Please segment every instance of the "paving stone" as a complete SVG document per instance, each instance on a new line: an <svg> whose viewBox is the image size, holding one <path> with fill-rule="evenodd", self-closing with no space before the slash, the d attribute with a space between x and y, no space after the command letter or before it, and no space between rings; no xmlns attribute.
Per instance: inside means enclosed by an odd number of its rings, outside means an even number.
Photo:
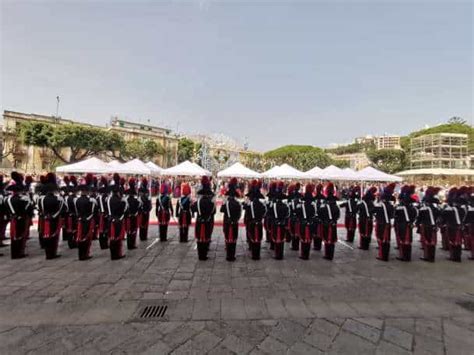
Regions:
<svg viewBox="0 0 474 355"><path fill-rule="evenodd" d="M391 326L386 326L383 333L383 338L387 341L407 350L412 350L413 336L412 334Z"/></svg>
<svg viewBox="0 0 474 355"><path fill-rule="evenodd" d="M238 354L246 354L250 352L252 350L253 346L244 340L234 335L230 334L229 336L228 334L220 344L221 346Z"/></svg>
<svg viewBox="0 0 474 355"><path fill-rule="evenodd" d="M380 337L380 330L367 325L356 321L349 318L344 324L342 329L346 331L350 332L370 341L373 343L377 343Z"/></svg>
<svg viewBox="0 0 474 355"><path fill-rule="evenodd" d="M269 336L258 346L258 350L262 351L263 353L272 354L286 354L287 352L288 346L276 339L270 336Z"/></svg>
<svg viewBox="0 0 474 355"><path fill-rule="evenodd" d="M419 355L441 355L445 353L444 349L444 345L442 341L437 340L432 337L424 336L420 335L416 335L414 342L414 354Z"/></svg>
<svg viewBox="0 0 474 355"><path fill-rule="evenodd" d="M268 311L270 316L275 319L280 319L289 317L286 309L284 306L282 299L272 298L270 299L265 299L266 307Z"/></svg>
<svg viewBox="0 0 474 355"><path fill-rule="evenodd" d="M202 352L206 352L210 350L216 346L222 339L213 334L206 330L204 330L194 337L192 341L194 347Z"/></svg>
<svg viewBox="0 0 474 355"><path fill-rule="evenodd" d="M368 341L350 333L343 331L341 331L334 340L330 347L328 354L374 354L376 350L376 345Z"/></svg>
<svg viewBox="0 0 474 355"><path fill-rule="evenodd" d="M272 328L270 334L273 338L277 339L282 342L289 346L291 346L297 341L301 339L305 332L306 328L296 323L289 320L280 320L277 325Z"/></svg>
<svg viewBox="0 0 474 355"><path fill-rule="evenodd" d="M217 320L221 319L221 308L220 301L211 300L205 299L196 299L195 301L192 318L194 320Z"/></svg>
<svg viewBox="0 0 474 355"><path fill-rule="evenodd" d="M323 333L318 330L314 329L312 329L304 336L303 341L311 345L317 349L324 352L328 350L331 345L333 341L334 337Z"/></svg>
<svg viewBox="0 0 474 355"><path fill-rule="evenodd" d="M428 319L416 319L416 333L428 337L433 338L437 340L442 341L442 324L441 319Z"/></svg>
<svg viewBox="0 0 474 355"><path fill-rule="evenodd" d="M299 341L298 341L288 350L287 354L292 355L300 355L313 354L317 355L320 354L324 354L321 351L311 346L306 343Z"/></svg>
<svg viewBox="0 0 474 355"><path fill-rule="evenodd" d="M242 299L234 298L224 298L221 302L221 318L225 320L226 319L246 319L247 316L244 305L244 301Z"/></svg>
<svg viewBox="0 0 474 355"><path fill-rule="evenodd" d="M379 355L384 355L388 354L399 355L407 355L411 354L411 351L408 351L397 346L391 343L382 340L378 346L377 345L376 354Z"/></svg>

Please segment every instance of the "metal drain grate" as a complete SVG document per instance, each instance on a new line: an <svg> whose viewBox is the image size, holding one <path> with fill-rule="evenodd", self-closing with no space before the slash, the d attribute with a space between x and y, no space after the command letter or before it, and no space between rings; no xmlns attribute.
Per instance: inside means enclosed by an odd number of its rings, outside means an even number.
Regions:
<svg viewBox="0 0 474 355"><path fill-rule="evenodd" d="M168 306L166 305L148 305L150 306L145 306L139 314L139 318L142 319L148 319L163 318L165 315L168 308Z"/></svg>

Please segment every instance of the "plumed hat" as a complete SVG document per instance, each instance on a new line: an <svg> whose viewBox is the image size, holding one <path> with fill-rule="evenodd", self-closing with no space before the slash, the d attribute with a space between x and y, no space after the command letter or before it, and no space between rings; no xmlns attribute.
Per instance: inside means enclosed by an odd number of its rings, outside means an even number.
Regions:
<svg viewBox="0 0 474 355"><path fill-rule="evenodd" d="M51 192L57 190L58 188L56 176L54 173L50 172L48 173L47 173L45 177L45 181L43 185L43 191L47 192Z"/></svg>
<svg viewBox="0 0 474 355"><path fill-rule="evenodd" d="M377 192L377 188L373 186L369 188L364 195L363 198L364 201L371 201L375 200L375 195Z"/></svg>
<svg viewBox="0 0 474 355"><path fill-rule="evenodd" d="M360 186L356 185L355 185L351 187L350 192L350 198L356 199L360 198L360 195L361 191Z"/></svg>
<svg viewBox="0 0 474 355"><path fill-rule="evenodd" d="M135 195L137 191L136 190L136 179L132 177L131 177L128 182L128 188L126 192L126 193L131 195Z"/></svg>
<svg viewBox="0 0 474 355"><path fill-rule="evenodd" d="M144 176L141 180L140 186L138 191L142 193L147 193L149 192L148 183L148 179L145 177Z"/></svg>
<svg viewBox="0 0 474 355"><path fill-rule="evenodd" d="M228 183L228 188L225 194L226 196L235 197L239 197L240 195L238 189L237 191L237 186L238 182L236 178L231 178L229 182Z"/></svg>
<svg viewBox="0 0 474 355"><path fill-rule="evenodd" d="M263 199L264 197L262 194L260 190L261 188L261 181L256 180L252 180L250 184L248 193L246 195L250 200Z"/></svg>
<svg viewBox="0 0 474 355"><path fill-rule="evenodd" d="M101 193L106 193L107 191L108 182L106 177L105 176L101 176L98 183L98 192Z"/></svg>
<svg viewBox="0 0 474 355"><path fill-rule="evenodd" d="M163 195L168 195L169 193L169 187L167 183L163 182L161 185L160 190L160 194Z"/></svg>
<svg viewBox="0 0 474 355"><path fill-rule="evenodd" d="M211 189L210 181L209 177L205 176L203 176L201 180L201 187L199 191L197 191L198 196L199 195L208 196L213 196L214 194Z"/></svg>
<svg viewBox="0 0 474 355"><path fill-rule="evenodd" d="M7 191L18 192L23 190L24 189L24 185L23 183L24 179L23 175L15 171L14 170L11 174L11 179L9 184L6 189Z"/></svg>
<svg viewBox="0 0 474 355"><path fill-rule="evenodd" d="M396 183L392 183L388 185L383 189L383 190L381 198L386 201L393 201L394 199L393 195L396 185Z"/></svg>
<svg viewBox="0 0 474 355"><path fill-rule="evenodd" d="M181 188L182 194L185 196L187 196L191 194L191 189L189 183L182 183Z"/></svg>

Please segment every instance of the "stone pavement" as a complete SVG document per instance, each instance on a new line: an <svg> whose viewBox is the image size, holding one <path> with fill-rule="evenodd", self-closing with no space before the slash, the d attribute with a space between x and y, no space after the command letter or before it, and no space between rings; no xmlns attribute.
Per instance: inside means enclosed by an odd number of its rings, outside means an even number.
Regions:
<svg viewBox="0 0 474 355"><path fill-rule="evenodd" d="M243 241L239 242L237 261L233 263L226 262L221 228L216 228L209 261L198 261L194 241L183 245L177 242L177 229L171 228L171 240L165 243L155 242L155 234L146 242L142 242L137 250L128 251L124 260L111 261L108 250L100 250L95 240L93 247L94 259L83 262L77 261L77 250L69 250L65 244L61 245L62 258L46 261L35 237L29 241L29 257L22 260L10 260L7 248L0 249L6 256L0 258L0 354L45 353L65 353L234 354L306 354L329 353L354 354L474 354L474 264L463 255L463 263L457 264L444 260L445 252L438 250L436 264L419 261L420 251L416 243L413 262L403 263L395 260L385 263L375 260L376 250L362 251L343 243L337 244L335 260L331 262L322 259L320 252L312 252L310 261L302 261L286 246L284 261L274 261L266 243L260 261L251 261ZM139 318L145 306L167 306L164 316L148 319ZM339 236L344 239L342 228Z"/></svg>

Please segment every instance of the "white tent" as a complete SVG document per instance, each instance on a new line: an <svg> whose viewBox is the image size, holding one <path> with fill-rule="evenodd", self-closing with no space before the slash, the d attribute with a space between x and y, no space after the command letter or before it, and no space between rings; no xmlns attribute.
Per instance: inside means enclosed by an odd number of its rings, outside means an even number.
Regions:
<svg viewBox="0 0 474 355"><path fill-rule="evenodd" d="M185 161L175 166L167 169L162 170L161 174L167 176L202 176L206 175L207 176L211 175L211 173L205 169L196 164L189 161Z"/></svg>
<svg viewBox="0 0 474 355"><path fill-rule="evenodd" d="M316 166L316 167L313 168L309 170L304 173L305 174L307 178L312 178L314 179L319 178L320 172L321 174L322 169Z"/></svg>
<svg viewBox="0 0 474 355"><path fill-rule="evenodd" d="M271 168L262 173L261 174L262 177L266 178L270 178L274 177L274 174L279 171L280 167L279 166L275 166Z"/></svg>
<svg viewBox="0 0 474 355"><path fill-rule="evenodd" d="M122 163L117 160L113 160L109 162L108 161L107 165L112 168L114 168L122 165Z"/></svg>
<svg viewBox="0 0 474 355"><path fill-rule="evenodd" d="M350 168L345 168L341 170L344 178L344 180L351 181L355 181L360 180L360 179L356 171L355 171Z"/></svg>
<svg viewBox="0 0 474 355"><path fill-rule="evenodd" d="M150 175L151 173L151 169L144 163L140 160L138 159L134 159L132 160L115 167L109 167L109 171L111 172L115 172L120 174L141 175Z"/></svg>
<svg viewBox="0 0 474 355"><path fill-rule="evenodd" d="M146 163L146 167L147 165L150 169L152 173L152 174L159 175L163 169L164 168L162 168L156 164L150 161Z"/></svg>
<svg viewBox="0 0 474 355"><path fill-rule="evenodd" d="M231 166L217 173L218 178L219 177L226 177L247 178L257 178L261 177L261 174L246 167L242 164L239 161Z"/></svg>
<svg viewBox="0 0 474 355"><path fill-rule="evenodd" d="M343 170L333 165L330 165L322 170L319 175L319 178L325 180L339 180L344 179L344 175Z"/></svg>
<svg viewBox="0 0 474 355"><path fill-rule="evenodd" d="M76 163L60 166L56 168L56 172L63 173L91 173L98 174L107 173L109 170L109 166L105 162L95 157L93 157Z"/></svg>
<svg viewBox="0 0 474 355"><path fill-rule="evenodd" d="M304 179L308 177L304 173L293 167L285 163L286 164L280 165L282 166L277 166L263 173L262 174L263 177L270 178L293 179Z"/></svg>
<svg viewBox="0 0 474 355"><path fill-rule="evenodd" d="M359 177L359 180L366 181L370 181L391 182L401 182L403 179L400 177L393 175L388 174L378 170L372 167L367 167L357 172L357 176Z"/></svg>

